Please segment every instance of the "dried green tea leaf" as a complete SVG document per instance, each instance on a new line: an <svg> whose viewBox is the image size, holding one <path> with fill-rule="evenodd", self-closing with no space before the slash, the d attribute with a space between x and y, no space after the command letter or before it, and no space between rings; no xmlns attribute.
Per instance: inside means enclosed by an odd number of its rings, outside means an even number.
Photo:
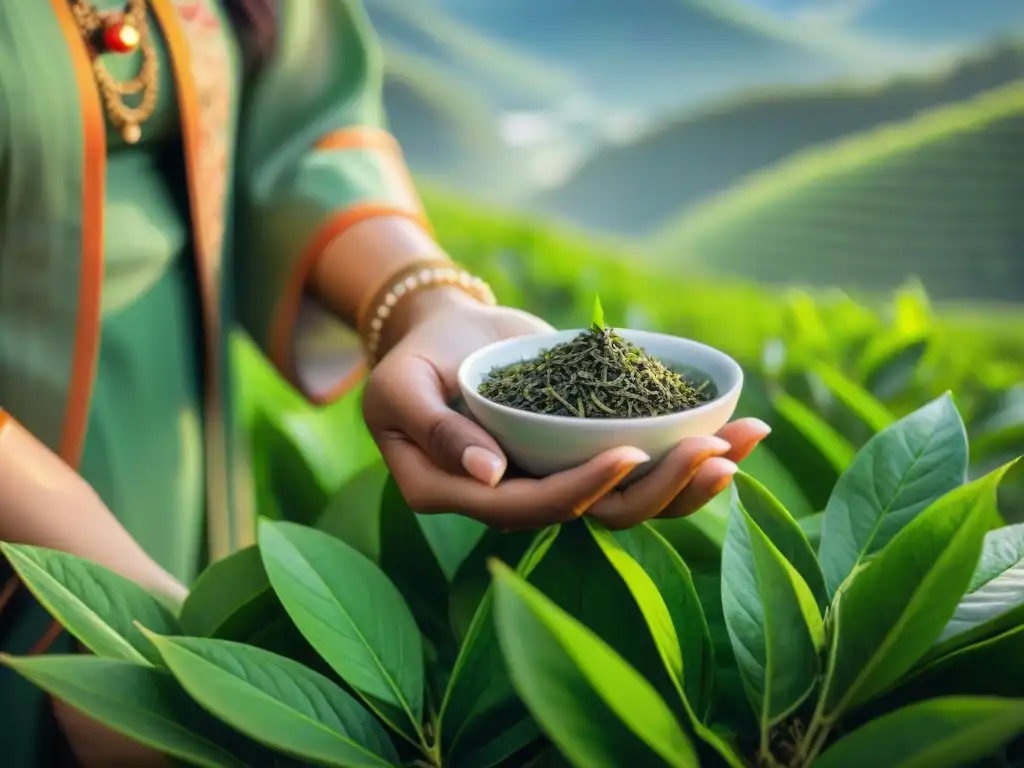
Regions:
<svg viewBox="0 0 1024 768"><path fill-rule="evenodd" d="M547 415L586 418L641 418L681 412L702 405L715 397L709 381L698 382L672 370L611 330L596 326L581 333L570 341L541 352L537 358L492 369L479 388L479 393L491 401L510 407Z"/></svg>

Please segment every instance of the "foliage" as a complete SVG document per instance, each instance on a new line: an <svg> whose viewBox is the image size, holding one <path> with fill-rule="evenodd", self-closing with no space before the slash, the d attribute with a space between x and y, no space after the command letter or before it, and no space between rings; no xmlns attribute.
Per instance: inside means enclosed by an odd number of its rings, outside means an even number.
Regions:
<svg viewBox="0 0 1024 768"><path fill-rule="evenodd" d="M3 657L13 670L109 727L186 763L203 766L315 764L342 766L674 766L855 767L866 764L909 766L1017 765L1024 755L1024 678L1019 660L1024 632L1024 526L1002 524L995 494L1009 463L969 482L967 434L948 394L875 432L842 472L825 505L818 543L813 546L790 511L761 483L741 472L730 491L723 539L711 540L704 554L678 550L658 531L691 521L665 521L614 533L587 519L535 532L504 534L454 515L416 516L388 480L368 524L378 529L379 549L369 557L343 538L293 522L262 520L257 544L215 564L198 580L177 617L136 586L87 561L30 546L2 544L3 551L31 591L95 656ZM349 516L361 516L359 493L345 491Z"/></svg>
<svg viewBox="0 0 1024 768"><path fill-rule="evenodd" d="M841 291L768 291L749 284L674 276L645 266L613 243L604 243L532 220L472 207L434 190L426 199L442 242L451 254L490 282L503 303L532 311L560 327L581 327L592 317L594 293L599 293L607 316L624 318L623 326L671 333L711 344L734 356L745 369L747 382L738 414L759 416L773 426L774 432L743 468L770 487L798 518L821 512L840 471L874 430L951 390L965 418L972 445L971 476L984 473L1024 451L1024 315L1018 310L948 304L933 306L919 284L911 281L884 302L869 297L858 301ZM361 474L365 492L379 491L380 475L366 469L378 456L361 422L358 391L325 411L311 408L278 380L245 341L236 347L247 424L253 446L260 514L309 523L322 513L345 480ZM1002 486L1002 506L1007 519L1024 521L1024 473L1017 468ZM376 534L365 530L363 547L372 552ZM344 515L333 515L334 524L351 527Z"/></svg>

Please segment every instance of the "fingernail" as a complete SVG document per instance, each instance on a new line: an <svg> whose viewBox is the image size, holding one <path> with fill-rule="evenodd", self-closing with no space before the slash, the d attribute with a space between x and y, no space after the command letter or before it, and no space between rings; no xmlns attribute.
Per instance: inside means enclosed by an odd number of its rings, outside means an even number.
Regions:
<svg viewBox="0 0 1024 768"><path fill-rule="evenodd" d="M739 468L735 463L726 459L720 458L716 460L716 468L724 475L712 486L711 491L713 495L717 495L723 492L728 488Z"/></svg>
<svg viewBox="0 0 1024 768"><path fill-rule="evenodd" d="M614 466L614 473L596 493L577 504L573 511L576 517L580 516L595 503L618 486L636 467L651 460L650 456L645 452L635 447L621 447L617 452L619 460Z"/></svg>
<svg viewBox="0 0 1024 768"><path fill-rule="evenodd" d="M462 458L462 465L471 477L492 487L496 486L505 471L505 463L503 459L491 451L478 446L471 446L465 449Z"/></svg>
<svg viewBox="0 0 1024 768"><path fill-rule="evenodd" d="M767 437L772 431L772 427L762 420L761 419L753 418L752 420L758 429L762 432L764 437Z"/></svg>
<svg viewBox="0 0 1024 768"><path fill-rule="evenodd" d="M719 455L727 453L732 450L732 446L728 441L716 436L709 436L707 440L709 447L708 455L711 456Z"/></svg>
<svg viewBox="0 0 1024 768"><path fill-rule="evenodd" d="M645 452L638 448L630 446L625 446L617 450L619 461L619 466L631 469L643 463L650 461L651 457Z"/></svg>

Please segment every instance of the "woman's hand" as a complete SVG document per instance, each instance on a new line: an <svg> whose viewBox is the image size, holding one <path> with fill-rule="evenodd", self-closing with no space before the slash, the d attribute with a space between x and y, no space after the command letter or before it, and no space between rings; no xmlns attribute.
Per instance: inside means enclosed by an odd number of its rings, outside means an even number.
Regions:
<svg viewBox="0 0 1024 768"><path fill-rule="evenodd" d="M622 491L612 490L627 474L650 458L637 448L626 446L606 451L580 467L541 479L505 479L507 460L497 443L479 426L448 405L458 395L457 372L462 360L479 348L509 337L553 330L551 326L533 315L509 308L484 306L456 291L434 290L409 299L405 317L394 319L390 349L371 375L364 398L364 416L387 464L409 504L419 512L456 512L506 530L541 527L570 520L588 512L611 528L626 528L657 516L677 517L694 512L727 487L741 462L771 430L757 419L740 419L724 427L716 437L686 439L648 475Z"/></svg>

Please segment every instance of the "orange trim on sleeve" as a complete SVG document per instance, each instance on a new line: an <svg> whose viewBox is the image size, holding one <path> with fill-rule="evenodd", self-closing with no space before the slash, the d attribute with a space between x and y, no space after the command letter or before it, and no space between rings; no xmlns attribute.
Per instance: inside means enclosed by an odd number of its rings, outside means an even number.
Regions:
<svg viewBox="0 0 1024 768"><path fill-rule="evenodd" d="M44 634L29 651L27 655L31 656L43 654L47 652L59 636L64 632L64 628L59 622L55 620L50 625Z"/></svg>
<svg viewBox="0 0 1024 768"><path fill-rule="evenodd" d="M106 128L91 62L69 4L64 0L50 0L68 46L80 97L83 130L81 252L81 273L73 355L65 420L58 451L62 459L73 468L77 468L83 448L98 355L100 331L101 290L104 265L103 232L106 167Z"/></svg>
<svg viewBox="0 0 1024 768"><path fill-rule="evenodd" d="M20 581L19 577L15 575L8 579L0 592L0 614L17 592L20 586Z"/></svg>
<svg viewBox="0 0 1024 768"><path fill-rule="evenodd" d="M319 151L348 150L362 150L376 152L385 162L386 171L398 188L402 190L408 204L422 213L424 210L421 199L413 181L399 143L392 134L380 128L364 126L355 126L339 130L325 135L314 144L314 150Z"/></svg>
<svg viewBox="0 0 1024 768"><path fill-rule="evenodd" d="M419 213L408 209L376 204L361 204L340 212L319 229L301 255L279 299L273 314L269 337L269 348L271 360L293 386L302 391L295 364L293 339L303 295L306 290L310 275L331 242L349 228L363 221L382 216L396 216L405 218L425 227L425 221ZM310 401L318 404L325 404L334 400L359 383L367 371L365 364L361 364L332 391L322 396L311 396Z"/></svg>
<svg viewBox="0 0 1024 768"><path fill-rule="evenodd" d="M315 143L314 148L318 150L353 149L368 149L401 154L400 146L394 136L388 132L380 128L365 126L355 126L331 132L322 137Z"/></svg>
<svg viewBox="0 0 1024 768"><path fill-rule="evenodd" d="M104 268L104 212L106 172L106 127L90 58L69 5L65 0L50 0L70 54L79 95L83 136L80 278L73 350L64 422L57 452L64 462L77 469L83 451L99 351L102 283ZM64 629L59 622L54 621L32 649L31 654L45 653ZM16 574L8 580L0 591L0 613L6 607L22 585ZM0 408L0 432L14 420Z"/></svg>

